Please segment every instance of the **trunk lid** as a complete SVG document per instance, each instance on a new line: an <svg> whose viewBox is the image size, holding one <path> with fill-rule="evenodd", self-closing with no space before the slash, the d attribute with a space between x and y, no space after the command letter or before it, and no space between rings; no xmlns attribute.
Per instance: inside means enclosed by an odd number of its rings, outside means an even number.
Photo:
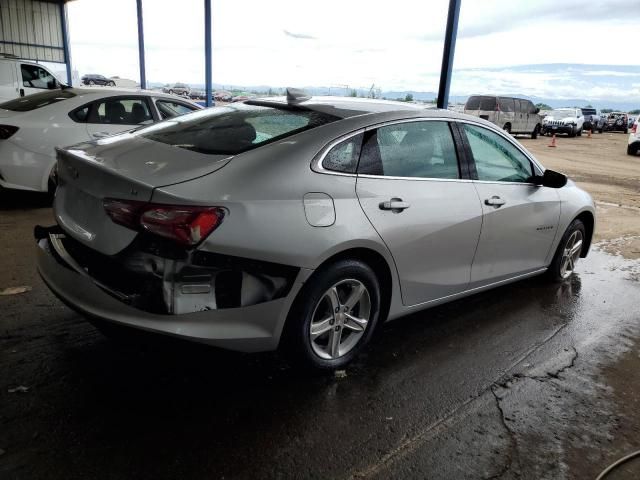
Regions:
<svg viewBox="0 0 640 480"><path fill-rule="evenodd" d="M57 174L59 183L54 203L54 213L59 224L68 234L89 247L107 255L113 255L123 250L135 239L137 232L112 222L102 206L105 197L146 202L150 200L155 188L182 182L213 172L226 164L231 157L223 155L206 155L141 138L130 134L122 134L90 143L85 143L58 150Z"/></svg>

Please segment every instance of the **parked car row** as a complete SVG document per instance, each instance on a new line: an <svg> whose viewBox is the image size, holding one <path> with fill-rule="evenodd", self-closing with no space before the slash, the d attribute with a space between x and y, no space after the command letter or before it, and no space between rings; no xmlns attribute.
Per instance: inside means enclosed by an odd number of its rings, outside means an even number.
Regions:
<svg viewBox="0 0 640 480"><path fill-rule="evenodd" d="M97 139L194 111L203 108L193 102L157 92L107 89L65 87L17 98L0 104L0 187L36 191L49 191L55 188L52 178L56 161L55 148Z"/></svg>

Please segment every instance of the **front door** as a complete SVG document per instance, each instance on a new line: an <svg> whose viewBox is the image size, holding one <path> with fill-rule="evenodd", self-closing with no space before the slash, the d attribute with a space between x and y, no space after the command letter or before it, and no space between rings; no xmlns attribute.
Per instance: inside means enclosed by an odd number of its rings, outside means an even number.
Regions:
<svg viewBox="0 0 640 480"><path fill-rule="evenodd" d="M482 211L474 185L470 180L461 180L458 158L449 124L444 121L429 120L394 123L366 133L359 164L356 191L363 210L391 252L399 275L403 304L415 305L464 291L469 284L471 265L481 229Z"/></svg>
<svg viewBox="0 0 640 480"><path fill-rule="evenodd" d="M557 232L560 212L560 203L558 190L529 183L535 171L532 162L508 139L483 127L462 123L462 129L467 137L477 173L477 179L474 184L482 204L483 212L482 230L471 273L471 288L498 281L546 267L546 259Z"/></svg>
<svg viewBox="0 0 640 480"><path fill-rule="evenodd" d="M21 77L20 88L24 91L24 95L28 95L42 92L48 90L59 88L59 83L51 73L45 69L37 65L35 65L20 63L20 73Z"/></svg>

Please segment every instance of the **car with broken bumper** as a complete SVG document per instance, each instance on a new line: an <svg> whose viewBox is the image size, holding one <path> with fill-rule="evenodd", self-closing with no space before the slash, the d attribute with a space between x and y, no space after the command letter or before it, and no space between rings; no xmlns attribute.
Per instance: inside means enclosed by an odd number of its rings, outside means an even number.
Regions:
<svg viewBox="0 0 640 480"><path fill-rule="evenodd" d="M591 197L563 175L546 169L526 150L501 129L482 119L442 110L427 110L411 104L362 99L310 98L294 90L285 98L258 99L192 113L119 135L58 150L59 185L53 206L57 225L36 228L39 273L46 284L65 303L102 328L115 325L160 333L249 353L281 348L295 364L321 369L343 368L363 349L383 322L504 284L540 274L555 282L568 280L579 258L587 255L594 229L595 211Z"/></svg>

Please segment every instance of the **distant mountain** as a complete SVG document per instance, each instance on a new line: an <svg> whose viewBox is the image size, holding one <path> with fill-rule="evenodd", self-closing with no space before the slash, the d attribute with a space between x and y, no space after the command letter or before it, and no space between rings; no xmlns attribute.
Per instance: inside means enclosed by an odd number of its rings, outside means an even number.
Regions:
<svg viewBox="0 0 640 480"><path fill-rule="evenodd" d="M471 94L486 94L521 97L529 99L535 103L545 103L553 107L592 105L596 108L609 108L626 111L640 108L640 66L573 64L539 64L505 67L466 69L454 70L451 90L450 103L464 103ZM431 90L412 89L408 90L393 89L375 92L386 99L403 99L409 94L417 101L431 102L437 97L437 93ZM214 89L237 90L266 94L270 89L273 94L283 94L285 86L263 85L229 85L213 84ZM352 88L319 86L302 87L312 95L326 95L347 96L352 93ZM357 96L368 96L369 88L356 88ZM191 86L198 88L205 88L203 84Z"/></svg>

